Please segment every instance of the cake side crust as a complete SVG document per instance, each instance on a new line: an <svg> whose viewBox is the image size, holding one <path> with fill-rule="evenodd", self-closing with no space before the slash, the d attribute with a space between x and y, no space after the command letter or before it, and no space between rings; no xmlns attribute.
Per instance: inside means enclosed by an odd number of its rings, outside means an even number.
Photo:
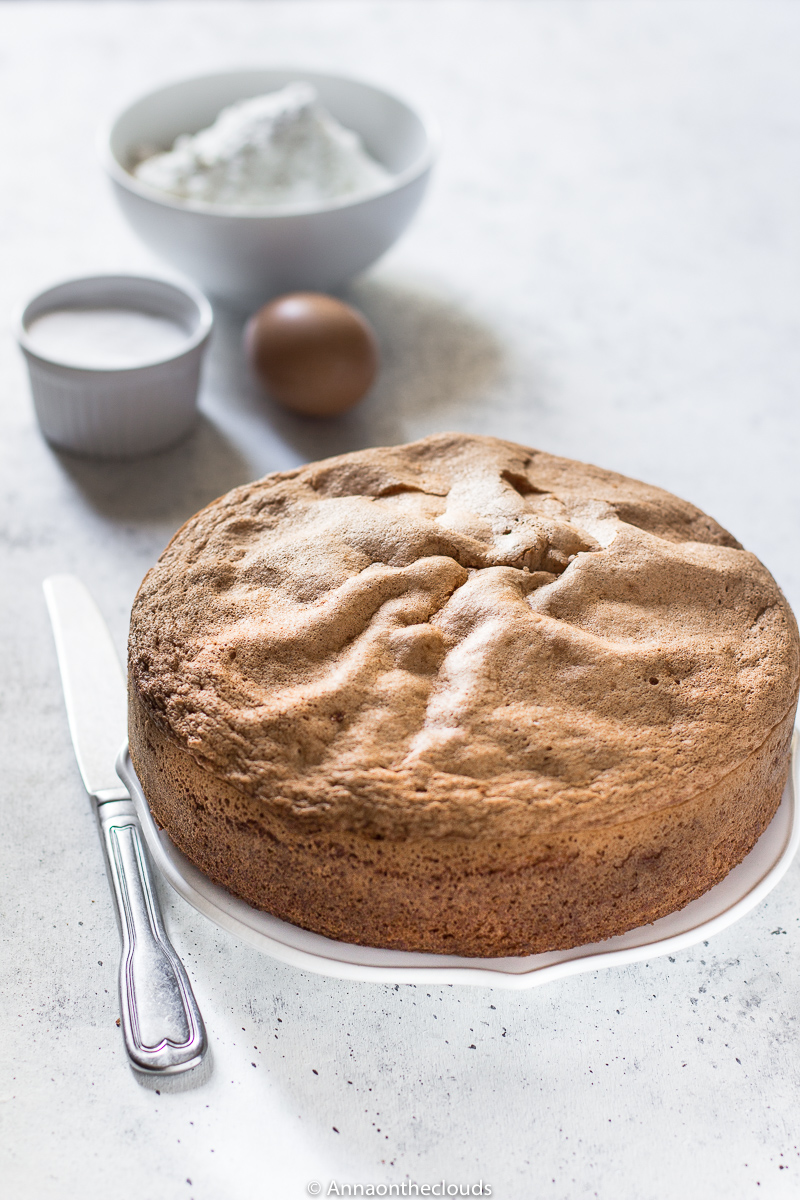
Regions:
<svg viewBox="0 0 800 1200"><path fill-rule="evenodd" d="M788 773L794 707L749 758L703 794L633 821L570 832L504 838L500 821L496 837L386 840L348 832L301 831L254 798L211 774L162 730L132 689L130 700L130 754L155 818L184 853L213 880L254 906L289 922L340 941L387 948L488 958L539 953L600 941L678 910L719 882L749 852L777 810Z"/></svg>

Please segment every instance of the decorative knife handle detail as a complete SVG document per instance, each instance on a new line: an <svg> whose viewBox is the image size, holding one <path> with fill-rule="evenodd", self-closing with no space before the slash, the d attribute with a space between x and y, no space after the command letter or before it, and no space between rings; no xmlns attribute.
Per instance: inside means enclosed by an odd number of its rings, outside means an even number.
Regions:
<svg viewBox="0 0 800 1200"><path fill-rule="evenodd" d="M166 934L136 812L131 800L108 800L96 806L109 874L116 898L122 941L120 980L121 1023L127 1051L136 1069L164 1074L183 1072L199 1064L206 1050L205 1028L185 970Z"/></svg>

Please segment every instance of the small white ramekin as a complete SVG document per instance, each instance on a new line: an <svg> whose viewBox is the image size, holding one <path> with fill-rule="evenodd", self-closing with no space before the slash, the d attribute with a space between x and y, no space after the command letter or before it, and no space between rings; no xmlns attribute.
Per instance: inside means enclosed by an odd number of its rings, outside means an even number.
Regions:
<svg viewBox="0 0 800 1200"><path fill-rule="evenodd" d="M182 440L195 425L200 368L213 323L212 307L200 291L165 281L138 276L104 275L71 280L51 287L28 302L17 321L17 339L27 361L36 415L44 437L55 447L88 457L115 459L133 458L163 450ZM27 332L34 320L48 312L102 307L131 309L166 318L185 331L185 343L173 356L131 367L76 367L46 356L33 343Z"/></svg>

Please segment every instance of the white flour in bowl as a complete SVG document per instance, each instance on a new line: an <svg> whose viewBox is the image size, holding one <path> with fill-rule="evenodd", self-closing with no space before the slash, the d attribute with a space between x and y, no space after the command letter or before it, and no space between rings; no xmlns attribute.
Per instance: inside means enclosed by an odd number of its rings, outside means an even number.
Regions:
<svg viewBox="0 0 800 1200"><path fill-rule="evenodd" d="M156 189L181 198L226 206L308 208L329 200L380 192L390 186L394 176L367 153L358 135L340 124L318 101L314 87L298 81L272 93L240 101L222 110L212 126L195 134L179 136L171 150L144 159L132 172L139 180Z"/></svg>

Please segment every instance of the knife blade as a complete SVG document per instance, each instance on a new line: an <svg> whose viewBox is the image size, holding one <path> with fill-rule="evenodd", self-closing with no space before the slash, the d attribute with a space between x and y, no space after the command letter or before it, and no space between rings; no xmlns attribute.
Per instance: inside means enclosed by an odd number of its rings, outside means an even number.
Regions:
<svg viewBox="0 0 800 1200"><path fill-rule="evenodd" d="M185 969L167 936L136 811L128 792L116 774L114 762L126 736L127 708L125 685L120 663L104 620L86 587L77 577L65 574L48 577L43 586L53 631L73 746L83 782L94 803L122 940L119 981L121 1025L127 1053L134 1068L145 1073L174 1074L195 1068L201 1061L208 1047L204 1024Z"/></svg>

